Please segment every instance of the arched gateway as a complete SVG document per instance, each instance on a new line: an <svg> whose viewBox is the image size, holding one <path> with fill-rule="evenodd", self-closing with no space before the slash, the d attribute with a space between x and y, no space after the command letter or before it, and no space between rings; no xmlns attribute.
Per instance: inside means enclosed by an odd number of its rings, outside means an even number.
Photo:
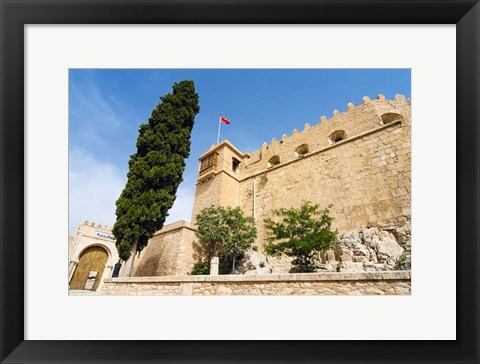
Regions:
<svg viewBox="0 0 480 364"><path fill-rule="evenodd" d="M108 254L106 250L99 246L91 246L81 253L78 263L70 283L70 289L77 290L96 290L100 284L108 258Z"/></svg>

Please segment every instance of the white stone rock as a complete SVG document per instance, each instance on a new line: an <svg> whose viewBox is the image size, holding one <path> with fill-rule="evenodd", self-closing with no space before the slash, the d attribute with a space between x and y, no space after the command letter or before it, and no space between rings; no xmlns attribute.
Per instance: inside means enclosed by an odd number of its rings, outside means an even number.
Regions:
<svg viewBox="0 0 480 364"><path fill-rule="evenodd" d="M269 267L266 266L262 268L261 267L257 267L256 270L256 274L262 275L265 274L270 274L272 271L273 270Z"/></svg>
<svg viewBox="0 0 480 364"><path fill-rule="evenodd" d="M336 272L337 270L337 269L336 265L328 264L330 263L326 263L324 264L320 264L318 267L317 272Z"/></svg>
<svg viewBox="0 0 480 364"><path fill-rule="evenodd" d="M342 262L338 264L337 270L340 272L361 272L365 271L364 264L360 262Z"/></svg>
<svg viewBox="0 0 480 364"><path fill-rule="evenodd" d="M377 253L385 255L393 259L394 260L401 256L404 251L404 249L397 243L393 241L382 241L378 246L378 253Z"/></svg>
<svg viewBox="0 0 480 364"><path fill-rule="evenodd" d="M368 263L364 263L364 267L366 271L384 271L385 269L385 265L381 263L380 264L376 264L371 262L366 262Z"/></svg>
<svg viewBox="0 0 480 364"><path fill-rule="evenodd" d="M266 256L262 253L257 251L252 251L249 255L249 259L247 263L250 267L248 271L243 274L249 275L262 274L271 274L272 270Z"/></svg>
<svg viewBox="0 0 480 364"><path fill-rule="evenodd" d="M377 228L367 228L359 232L350 232L342 234L339 238L336 254L341 263L346 263L338 265L339 271L376 271L396 269L397 263L397 259L403 254L405 250L397 241L396 237L391 231L381 230Z"/></svg>

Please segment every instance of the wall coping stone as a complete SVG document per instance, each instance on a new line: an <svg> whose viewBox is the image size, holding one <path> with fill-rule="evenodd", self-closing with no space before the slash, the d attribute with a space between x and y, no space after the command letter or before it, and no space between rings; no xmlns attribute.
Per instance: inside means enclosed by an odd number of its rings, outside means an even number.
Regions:
<svg viewBox="0 0 480 364"><path fill-rule="evenodd" d="M212 145L211 147L198 158L199 161L211 153L219 149L224 146L226 146L229 148L241 158L250 158L250 154L246 152L242 152L235 147L231 142L226 139L216 144Z"/></svg>
<svg viewBox="0 0 480 364"><path fill-rule="evenodd" d="M172 283L189 282L193 283L198 282L257 282L273 282L296 281L359 281L366 280L370 281L375 280L379 281L384 280L411 280L411 271L403 270L398 271L360 272L340 272L308 273L278 274L256 275L223 275L215 276L205 275L189 276L164 276L105 278L104 283L117 283L121 284L142 283Z"/></svg>
<svg viewBox="0 0 480 364"><path fill-rule="evenodd" d="M179 221L174 222L167 225L164 225L162 229L155 232L153 236L156 236L164 234L168 232L180 229L188 229L193 231L197 231L197 230L194 225L189 222L187 222L183 220L179 220Z"/></svg>

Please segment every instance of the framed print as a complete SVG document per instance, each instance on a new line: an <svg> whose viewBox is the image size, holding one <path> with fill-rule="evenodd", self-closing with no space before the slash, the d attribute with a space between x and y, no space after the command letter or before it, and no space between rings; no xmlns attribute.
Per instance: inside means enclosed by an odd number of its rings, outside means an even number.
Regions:
<svg viewBox="0 0 480 364"><path fill-rule="evenodd" d="M478 363L478 222L479 54L480 6L477 1L302 1L298 2L208 1L27 1L2 0L1 77L1 256L1 362L246 362L423 362ZM147 265L149 248L134 269L146 272L138 281L114 277L116 259L102 253L102 246L114 246L110 228L89 223L81 225L72 255L66 262L69 206L69 183L73 181L68 145L76 135L88 135L100 147L123 142L112 124L101 124L112 114L90 112L99 104L121 105L114 90L124 89L130 76L145 72L137 88L126 86L125 98L133 98L147 88L146 80L169 80L165 74L188 72L207 84L240 89L244 79L256 80L256 88L235 96L231 102L245 108L254 102L246 94L268 103L258 92L269 71L277 86L300 85L308 90L308 100L319 102L315 92L318 82L333 95L357 76L353 72L334 80L317 77L315 72L334 69L405 69L411 82L411 96L394 95L393 90L399 87L395 75L382 76L392 88L392 97L369 95L333 113L332 118L366 109L373 103L385 111L377 115L374 132L401 132L401 126L410 125L410 97L412 127L411 206L403 206L402 215L412 216L411 270L400 273L383 272L384 267L411 266L404 231L389 233L404 245L391 244L372 261L364 261L363 247L352 243L340 253L354 255L347 267L361 267L365 272L346 273L336 289L342 291L372 278L398 283L383 290L398 295L366 296L303 295L316 290L301 274L312 267L300 264L298 297L286 289L284 297L238 296L193 297L194 287L213 286L212 292L232 293L222 276L205 278L204 269L227 269L213 265L198 266L200 278L184 274L183 282L164 282L156 276L153 290L178 285L181 291L178 297L140 295L135 289L157 268ZM241 196L260 196L245 208L256 213L269 198L259 192L288 157L287 165L314 159L316 141L291 143L285 135L248 156L226 141L220 142L220 130L237 121L225 112L218 120L217 147L200 155L198 184L217 169L218 159L227 154L229 175L243 169L247 158L266 160L257 171L252 163L249 171L257 180L239 192ZM367 120L356 129L328 130L321 152L374 133L363 129L371 120ZM95 87L84 87L85 93L72 94L73 80L80 86L88 72L114 75L110 94L101 95ZM84 153L77 159L98 183L113 176L107 164L91 163ZM377 157L381 168L410 148L410 140L403 140L383 158ZM410 164L404 189L396 179L391 183L393 199L410 193ZM71 111L88 112L94 128L72 124ZM272 122L250 126L253 135L271 135ZM253 277L247 284L263 294L262 274ZM322 183L313 173L297 174L308 183ZM115 289L122 284L133 292L129 297L117 296ZM349 155L346 162L332 162L330 169L342 163L355 169L355 155ZM273 152L283 142L293 148L290 155ZM372 206L378 214L394 214L389 207ZM148 118L124 107L135 122ZM251 270L275 269L259 260ZM108 291L115 293L85 297L85 291ZM99 243L91 244L80 236L94 235ZM357 292L379 293L369 285ZM393 174L386 166L382 181ZM222 198L236 198L228 189ZM174 229L188 232L189 224ZM367 178L358 171L357 180ZM364 194L375 193L375 185Z"/></svg>

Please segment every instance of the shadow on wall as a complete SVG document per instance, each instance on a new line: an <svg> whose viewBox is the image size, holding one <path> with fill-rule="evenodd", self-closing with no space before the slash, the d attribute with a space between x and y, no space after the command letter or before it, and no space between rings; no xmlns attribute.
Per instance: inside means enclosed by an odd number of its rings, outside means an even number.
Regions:
<svg viewBox="0 0 480 364"><path fill-rule="evenodd" d="M137 259L141 259L138 266L135 271L134 276L140 277L151 276L169 275L169 269L168 265L163 264L159 265L161 261L166 262L163 258L165 254L165 246L161 245L151 250L153 251L143 252L145 255L144 259L141 258L142 251Z"/></svg>

